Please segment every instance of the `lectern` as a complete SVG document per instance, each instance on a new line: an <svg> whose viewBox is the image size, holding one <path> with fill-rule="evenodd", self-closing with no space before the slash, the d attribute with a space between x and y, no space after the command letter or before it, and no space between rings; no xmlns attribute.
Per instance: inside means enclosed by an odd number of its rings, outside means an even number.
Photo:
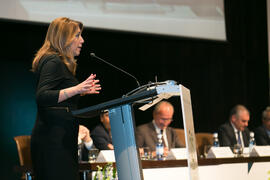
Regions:
<svg viewBox="0 0 270 180"><path fill-rule="evenodd" d="M190 173L190 180L196 180L198 175L198 166L196 150L195 137L191 104L190 95L189 90L182 85L178 85L173 81L166 81L164 82L154 83L142 86L136 89L127 95L120 98L96 105L81 109L72 112L73 115L79 117L87 118L98 115L103 110L108 109L111 127L112 137L116 162L117 171L119 180L143 180L143 176L138 149L136 145L134 128L135 128L133 109L133 103L142 103L146 104L139 109L145 110L163 99L167 99L173 96L180 96L181 98L182 112L184 123L186 143L187 144L188 162Z"/></svg>

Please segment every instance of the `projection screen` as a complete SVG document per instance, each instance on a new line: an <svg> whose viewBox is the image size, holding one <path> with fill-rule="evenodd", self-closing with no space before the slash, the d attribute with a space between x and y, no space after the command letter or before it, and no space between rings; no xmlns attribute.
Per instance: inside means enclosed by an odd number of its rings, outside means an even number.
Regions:
<svg viewBox="0 0 270 180"><path fill-rule="evenodd" d="M197 38L226 41L226 35L224 9L224 0L1 0L0 5L0 18L20 20L35 22L43 22L48 23L57 17L64 16L72 18L83 22L86 27L98 28L111 30L115 30L136 32L156 34L177 36L184 37Z"/></svg>

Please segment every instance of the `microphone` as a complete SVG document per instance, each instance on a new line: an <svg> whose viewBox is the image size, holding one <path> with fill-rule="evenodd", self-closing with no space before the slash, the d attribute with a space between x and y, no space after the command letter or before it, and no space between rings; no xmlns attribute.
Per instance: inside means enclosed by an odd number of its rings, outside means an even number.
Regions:
<svg viewBox="0 0 270 180"><path fill-rule="evenodd" d="M115 65L112 64L99 57L95 55L96 54L92 52L91 54L90 52L90 56L95 58L105 63L110 66L111 66L120 71L133 78L133 80L134 78L137 84L139 88L140 86L140 84L136 77L127 72L120 68L115 66Z"/></svg>

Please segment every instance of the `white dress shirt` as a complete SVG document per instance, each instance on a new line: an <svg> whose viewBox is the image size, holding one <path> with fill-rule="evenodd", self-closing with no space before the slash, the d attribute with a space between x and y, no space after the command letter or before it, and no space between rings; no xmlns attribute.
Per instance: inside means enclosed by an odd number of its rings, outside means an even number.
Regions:
<svg viewBox="0 0 270 180"><path fill-rule="evenodd" d="M236 139L236 142L238 142L238 131L240 130L236 129L236 128L232 122L231 124L234 130ZM241 146L244 147L244 142L242 134L242 131L240 131L240 132Z"/></svg>
<svg viewBox="0 0 270 180"><path fill-rule="evenodd" d="M88 142L86 142L82 141L79 137L78 140L78 144L84 143L85 147L89 150L92 148L93 144L93 140L92 139Z"/></svg>
<svg viewBox="0 0 270 180"><path fill-rule="evenodd" d="M168 145L167 135L166 137L166 127L163 131L163 134L162 135L164 140L164 144L166 147L170 147ZM157 134L160 134L161 133L161 129L157 126L154 120L152 121L155 128Z"/></svg>

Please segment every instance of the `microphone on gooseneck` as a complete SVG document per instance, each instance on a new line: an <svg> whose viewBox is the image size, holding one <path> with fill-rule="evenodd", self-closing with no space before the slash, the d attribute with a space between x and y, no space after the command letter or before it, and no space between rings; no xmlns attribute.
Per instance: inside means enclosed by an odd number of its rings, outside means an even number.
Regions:
<svg viewBox="0 0 270 180"><path fill-rule="evenodd" d="M133 80L134 78L137 84L139 88L140 86L140 84L136 77L127 72L120 68L115 66L115 65L112 64L99 57L95 55L96 54L92 52L91 51L90 56L95 58L105 63L110 66L111 66L120 71L133 78Z"/></svg>

